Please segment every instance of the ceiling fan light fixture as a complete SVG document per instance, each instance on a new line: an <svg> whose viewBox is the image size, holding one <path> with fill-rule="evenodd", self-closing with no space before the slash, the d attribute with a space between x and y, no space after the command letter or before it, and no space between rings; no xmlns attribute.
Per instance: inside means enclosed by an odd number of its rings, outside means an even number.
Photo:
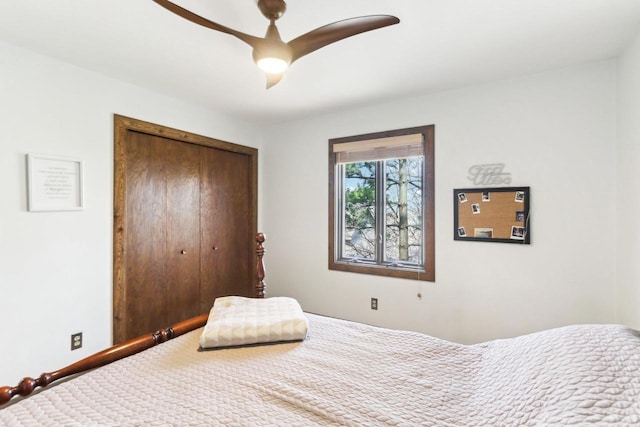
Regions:
<svg viewBox="0 0 640 427"><path fill-rule="evenodd" d="M270 74L279 74L284 72L288 68L289 64L288 62L282 59L274 57L269 57L260 59L256 62L259 68L263 71Z"/></svg>
<svg viewBox="0 0 640 427"><path fill-rule="evenodd" d="M265 39L265 42L257 46L253 51L253 58L258 67L265 72L271 74L280 74L284 72L291 63L293 55L290 47L285 43L280 40L269 39Z"/></svg>

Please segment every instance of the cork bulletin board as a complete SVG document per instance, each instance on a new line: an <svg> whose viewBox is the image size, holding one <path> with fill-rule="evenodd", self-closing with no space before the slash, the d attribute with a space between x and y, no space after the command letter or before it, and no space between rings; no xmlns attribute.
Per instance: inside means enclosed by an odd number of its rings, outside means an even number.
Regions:
<svg viewBox="0 0 640 427"><path fill-rule="evenodd" d="M454 240L484 241L509 243L530 244L531 223L529 214L530 204L530 187L501 187L499 188L482 188L454 189Z"/></svg>

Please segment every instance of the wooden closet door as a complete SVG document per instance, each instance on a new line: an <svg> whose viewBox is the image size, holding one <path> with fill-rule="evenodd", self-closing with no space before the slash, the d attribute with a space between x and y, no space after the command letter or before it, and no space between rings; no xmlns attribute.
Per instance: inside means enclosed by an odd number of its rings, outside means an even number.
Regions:
<svg viewBox="0 0 640 427"><path fill-rule="evenodd" d="M252 200L255 188L253 183L251 158L244 154L221 150L203 148L201 161L201 312L210 310L216 297L230 295L254 296L254 255L252 222L253 208Z"/></svg>
<svg viewBox="0 0 640 427"><path fill-rule="evenodd" d="M171 324L200 314L200 147L156 136L134 133L128 143L127 192L127 245L128 249L127 274L129 282L136 285L127 287L127 334L129 338L153 331L160 324Z"/></svg>
<svg viewBox="0 0 640 427"><path fill-rule="evenodd" d="M113 320L114 343L119 343L209 311L216 296L232 294L254 296L255 236L257 225L257 181L258 153L256 149L117 115L114 121L114 297Z"/></svg>
<svg viewBox="0 0 640 427"><path fill-rule="evenodd" d="M126 339L144 334L154 330L158 324L166 324L166 291L167 275L166 252L167 230L167 196L165 162L165 145L160 139L140 133L131 133L126 143L127 166L126 171L126 243L126 281L136 286L126 286L124 301Z"/></svg>
<svg viewBox="0 0 640 427"><path fill-rule="evenodd" d="M200 297L200 146L163 139L166 145L165 152L167 199L167 251L166 255L167 267L166 292L167 306L167 324L173 324L191 317L201 314L199 305Z"/></svg>

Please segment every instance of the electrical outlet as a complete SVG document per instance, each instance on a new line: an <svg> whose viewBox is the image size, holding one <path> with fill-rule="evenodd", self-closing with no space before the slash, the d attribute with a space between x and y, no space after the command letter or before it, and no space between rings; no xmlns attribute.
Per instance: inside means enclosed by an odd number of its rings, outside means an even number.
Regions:
<svg viewBox="0 0 640 427"><path fill-rule="evenodd" d="M82 341L83 337L82 336L82 332L78 332L80 333L72 334L71 337L71 351L76 350L82 347L83 342Z"/></svg>
<svg viewBox="0 0 640 427"><path fill-rule="evenodd" d="M378 299L376 298L371 298L371 309L373 310L377 310L378 308Z"/></svg>

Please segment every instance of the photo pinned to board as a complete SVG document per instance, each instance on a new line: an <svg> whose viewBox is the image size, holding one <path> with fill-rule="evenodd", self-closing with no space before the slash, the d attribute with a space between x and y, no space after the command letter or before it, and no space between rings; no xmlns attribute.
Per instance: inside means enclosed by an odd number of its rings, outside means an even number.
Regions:
<svg viewBox="0 0 640 427"><path fill-rule="evenodd" d="M511 233L511 239L520 240L524 240L526 231L525 227L519 226L512 226Z"/></svg>
<svg viewBox="0 0 640 427"><path fill-rule="evenodd" d="M459 237L467 237L466 232L464 227L458 227L457 232Z"/></svg>
<svg viewBox="0 0 640 427"><path fill-rule="evenodd" d="M482 199L481 197L482 202L489 202L490 200L490 192L486 191L483 191L482 194Z"/></svg>
<svg viewBox="0 0 640 427"><path fill-rule="evenodd" d="M525 192L523 191L516 191L515 194L515 202L523 203L525 198Z"/></svg>
<svg viewBox="0 0 640 427"><path fill-rule="evenodd" d="M474 237L481 238L493 238L493 229L491 228L475 228L474 231Z"/></svg>
<svg viewBox="0 0 640 427"><path fill-rule="evenodd" d="M465 193L458 193L458 199L460 203L466 203L468 200Z"/></svg>
<svg viewBox="0 0 640 427"><path fill-rule="evenodd" d="M480 214L480 205L476 203L475 203L471 205L472 212L474 215L479 214Z"/></svg>

